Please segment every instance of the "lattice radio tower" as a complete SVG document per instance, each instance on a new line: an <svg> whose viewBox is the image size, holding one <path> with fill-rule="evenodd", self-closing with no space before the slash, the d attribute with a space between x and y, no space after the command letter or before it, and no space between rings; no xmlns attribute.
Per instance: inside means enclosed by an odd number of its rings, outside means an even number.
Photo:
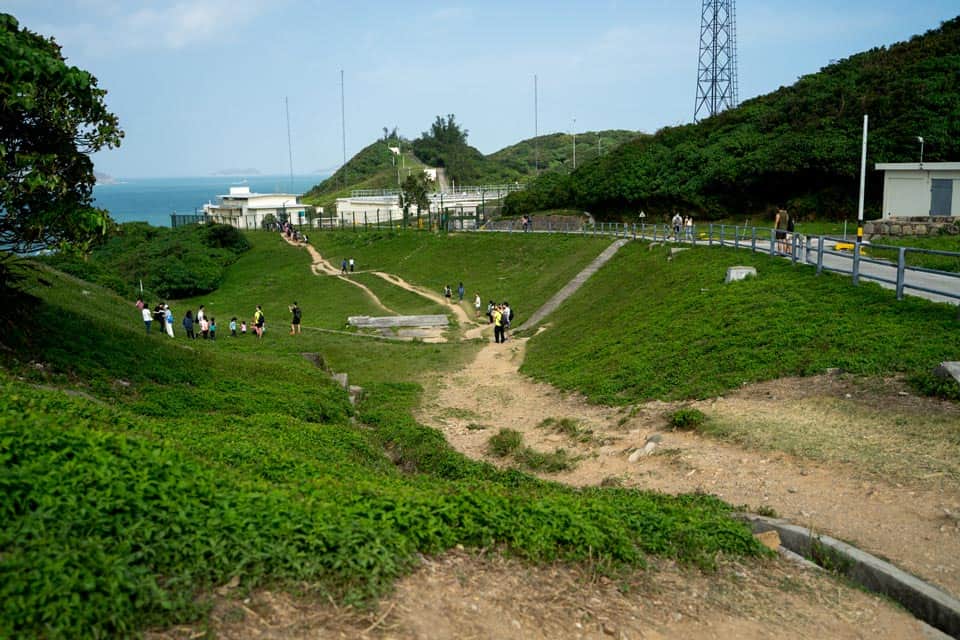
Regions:
<svg viewBox="0 0 960 640"><path fill-rule="evenodd" d="M724 110L738 106L738 92L735 14L735 0L702 0L702 7L697 92L694 117L694 122L714 115Z"/></svg>

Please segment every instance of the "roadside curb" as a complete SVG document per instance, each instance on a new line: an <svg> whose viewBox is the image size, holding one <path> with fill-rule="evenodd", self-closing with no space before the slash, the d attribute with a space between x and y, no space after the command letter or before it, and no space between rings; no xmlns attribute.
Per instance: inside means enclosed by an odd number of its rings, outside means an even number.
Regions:
<svg viewBox="0 0 960 640"><path fill-rule="evenodd" d="M870 591L888 596L897 602L919 619L955 638L960 638L960 600L885 561L843 542L790 523L785 520L744 513L737 516L748 522L755 534L773 530L778 533L783 547L805 558L811 558L819 565L842 574Z"/></svg>

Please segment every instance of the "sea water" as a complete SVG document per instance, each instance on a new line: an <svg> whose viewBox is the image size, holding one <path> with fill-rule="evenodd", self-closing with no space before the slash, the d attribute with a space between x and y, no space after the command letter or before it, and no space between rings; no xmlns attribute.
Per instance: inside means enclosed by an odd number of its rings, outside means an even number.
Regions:
<svg viewBox="0 0 960 640"><path fill-rule="evenodd" d="M287 193L302 194L323 180L327 176L315 174L289 176L255 176L244 178L214 176L169 178L118 178L114 184L96 184L93 194L96 206L106 209L116 222L145 221L154 226L170 226L172 213L189 214L202 211L203 204L217 201L218 196L228 194L231 186L248 186L253 193Z"/></svg>

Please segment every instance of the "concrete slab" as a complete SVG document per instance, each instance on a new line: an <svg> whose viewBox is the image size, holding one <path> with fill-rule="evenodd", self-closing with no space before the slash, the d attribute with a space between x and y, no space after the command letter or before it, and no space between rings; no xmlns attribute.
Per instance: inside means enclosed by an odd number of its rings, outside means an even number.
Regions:
<svg viewBox="0 0 960 640"><path fill-rule="evenodd" d="M444 315L421 315L417 316L391 316L381 317L359 316L351 316L347 318L350 325L362 328L375 328L380 329L394 327L446 327L449 323L448 317Z"/></svg>
<svg viewBox="0 0 960 640"><path fill-rule="evenodd" d="M805 557L813 559L819 564L848 577L871 591L883 594L897 601L914 615L933 627L954 637L960 638L960 600L885 561L879 559L848 544L828 536L815 534L811 530L792 524L787 521L750 514L742 514L755 532L775 530L779 534L782 546Z"/></svg>
<svg viewBox="0 0 960 640"><path fill-rule="evenodd" d="M945 361L938 366L934 373L941 377L953 377L960 384L960 362L956 361Z"/></svg>
<svg viewBox="0 0 960 640"><path fill-rule="evenodd" d="M725 283L728 283L745 279L748 277L756 277L757 273L756 268L751 266L732 266L727 269L725 280Z"/></svg>

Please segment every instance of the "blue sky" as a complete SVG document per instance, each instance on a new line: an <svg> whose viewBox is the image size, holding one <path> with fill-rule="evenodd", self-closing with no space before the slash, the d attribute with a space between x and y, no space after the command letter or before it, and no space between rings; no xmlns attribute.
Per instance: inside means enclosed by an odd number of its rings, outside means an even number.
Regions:
<svg viewBox="0 0 960 640"><path fill-rule="evenodd" d="M254 167L265 173L287 173L288 155L284 97L289 99L294 171L299 174L335 168L341 161L340 69L345 75L347 157L375 139L386 125L412 139L428 128L436 115L452 113L469 131L469 142L486 154L534 135L533 75L539 76L539 133L576 130L619 128L653 132L662 127L692 121L695 94L701 2L697 1L547 1L422 2L251 0L194 0L141 2L113 0L5 0L0 11L10 12L27 28L57 39L70 63L91 71L108 92L107 101L127 134L120 148L96 154L96 169L120 177L204 175L230 167ZM921 33L960 13L956 0L848 0L842 1L742 0L736 4L740 100L770 92L837 59Z"/></svg>

